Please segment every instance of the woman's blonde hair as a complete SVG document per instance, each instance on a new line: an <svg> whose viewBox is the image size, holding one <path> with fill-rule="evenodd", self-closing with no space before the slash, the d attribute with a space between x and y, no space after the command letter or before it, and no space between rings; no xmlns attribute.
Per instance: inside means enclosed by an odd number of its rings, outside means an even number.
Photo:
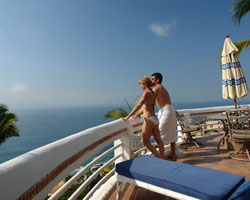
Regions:
<svg viewBox="0 0 250 200"><path fill-rule="evenodd" d="M153 84L150 78L146 76L142 76L139 81L139 84L143 83L147 85L148 87L152 87L153 85Z"/></svg>

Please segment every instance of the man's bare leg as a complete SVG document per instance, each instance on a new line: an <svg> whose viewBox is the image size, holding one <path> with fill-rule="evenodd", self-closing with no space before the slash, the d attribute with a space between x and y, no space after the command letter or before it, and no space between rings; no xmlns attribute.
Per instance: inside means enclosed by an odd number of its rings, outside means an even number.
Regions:
<svg viewBox="0 0 250 200"><path fill-rule="evenodd" d="M170 148L171 146L170 150L171 149L169 154L166 155L166 158L171 158L176 159L176 146L175 142L171 142L173 143L170 143Z"/></svg>

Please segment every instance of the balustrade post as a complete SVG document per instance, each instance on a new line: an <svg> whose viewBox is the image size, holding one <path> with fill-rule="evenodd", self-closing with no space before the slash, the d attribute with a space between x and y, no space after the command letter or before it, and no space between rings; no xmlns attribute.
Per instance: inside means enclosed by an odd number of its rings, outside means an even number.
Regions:
<svg viewBox="0 0 250 200"><path fill-rule="evenodd" d="M116 164L117 163L127 160L132 159L134 156L133 151L131 149L131 143L132 137L131 137L134 131L134 129L128 121L127 122L123 122L127 124L127 133L122 137L114 141L114 144L115 146L121 143L122 143L121 147L117 148L114 152L114 156L118 155L118 154L122 153L122 156L118 159L116 160Z"/></svg>

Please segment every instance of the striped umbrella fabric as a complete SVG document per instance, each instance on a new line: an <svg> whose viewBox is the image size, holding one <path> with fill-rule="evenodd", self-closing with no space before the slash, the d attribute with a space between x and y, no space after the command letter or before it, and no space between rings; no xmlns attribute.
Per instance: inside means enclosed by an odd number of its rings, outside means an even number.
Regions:
<svg viewBox="0 0 250 200"><path fill-rule="evenodd" d="M240 98L245 97L249 93L249 89L240 64L236 55L234 54L236 54L238 50L237 48L229 37L228 34L225 40L222 52L222 56L221 60L222 64L222 95L224 99L234 99L235 105L235 109L236 107L236 98Z"/></svg>

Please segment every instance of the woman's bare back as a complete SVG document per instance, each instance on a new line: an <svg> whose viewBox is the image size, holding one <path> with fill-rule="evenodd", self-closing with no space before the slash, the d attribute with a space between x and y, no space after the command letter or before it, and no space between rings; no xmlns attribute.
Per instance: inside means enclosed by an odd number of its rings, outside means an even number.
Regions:
<svg viewBox="0 0 250 200"><path fill-rule="evenodd" d="M154 113L155 99L154 94L152 90L146 90L144 93L142 98L144 98L144 104L142 110L143 108L143 114L144 118L151 117L149 116L153 116L156 114Z"/></svg>

